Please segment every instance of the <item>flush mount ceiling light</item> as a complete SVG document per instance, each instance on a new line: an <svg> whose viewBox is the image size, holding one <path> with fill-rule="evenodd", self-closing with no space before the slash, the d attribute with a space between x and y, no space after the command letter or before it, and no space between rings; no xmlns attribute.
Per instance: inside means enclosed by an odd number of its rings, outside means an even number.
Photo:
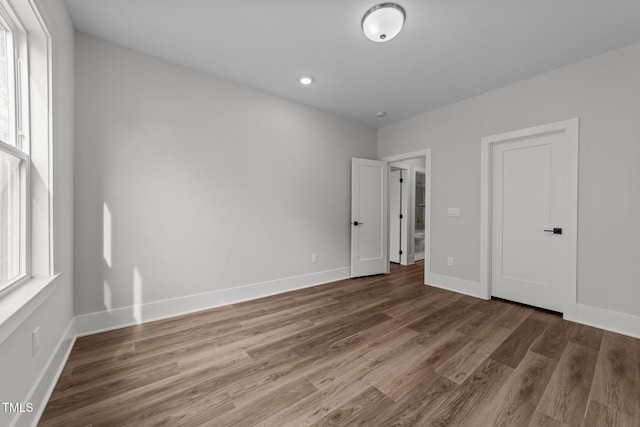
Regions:
<svg viewBox="0 0 640 427"><path fill-rule="evenodd" d="M314 82L314 78L313 77L308 75L304 75L299 78L299 82L303 85L307 86L312 84Z"/></svg>
<svg viewBox="0 0 640 427"><path fill-rule="evenodd" d="M361 24L364 33L366 37L375 42L382 42L387 41L395 37L402 29L405 19L405 10L399 5L395 3L381 3L368 10L363 17Z"/></svg>

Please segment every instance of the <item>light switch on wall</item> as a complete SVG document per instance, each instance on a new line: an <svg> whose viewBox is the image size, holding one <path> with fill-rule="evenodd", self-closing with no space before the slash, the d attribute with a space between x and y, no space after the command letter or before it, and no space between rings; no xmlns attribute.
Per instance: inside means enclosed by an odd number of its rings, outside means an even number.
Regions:
<svg viewBox="0 0 640 427"><path fill-rule="evenodd" d="M448 216L451 217L459 217L461 213L460 212L460 208L448 208Z"/></svg>

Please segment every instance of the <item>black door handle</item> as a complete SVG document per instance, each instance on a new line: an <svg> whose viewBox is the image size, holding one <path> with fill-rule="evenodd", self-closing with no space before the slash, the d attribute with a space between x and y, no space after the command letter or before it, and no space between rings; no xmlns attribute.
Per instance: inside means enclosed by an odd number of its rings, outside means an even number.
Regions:
<svg viewBox="0 0 640 427"><path fill-rule="evenodd" d="M355 221L354 220L353 225L356 226L364 224L363 222Z"/></svg>
<svg viewBox="0 0 640 427"><path fill-rule="evenodd" d="M563 232L562 228L554 228L550 230L543 230L546 232L553 232L551 233L556 234L560 235L564 233Z"/></svg>

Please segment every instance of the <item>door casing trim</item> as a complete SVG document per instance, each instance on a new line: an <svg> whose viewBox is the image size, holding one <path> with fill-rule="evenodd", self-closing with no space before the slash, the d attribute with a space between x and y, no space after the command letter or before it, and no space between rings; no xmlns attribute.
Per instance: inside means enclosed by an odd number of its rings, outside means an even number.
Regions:
<svg viewBox="0 0 640 427"><path fill-rule="evenodd" d="M568 236L574 240L572 244L571 263L576 267L572 269L572 275L568 278L563 291L562 305L564 318L568 320L574 320L576 316L577 294L577 245L578 167L579 123L579 118L571 119L490 136L481 138L481 186L480 233L480 293L483 298L491 299L491 256L492 190L492 148L497 144L519 139L552 132L561 132L567 135L569 144L570 158L568 169L567 201L568 217L567 224L563 224Z"/></svg>
<svg viewBox="0 0 640 427"><path fill-rule="evenodd" d="M426 191L425 203L426 207L425 212L425 237L424 270L424 284L427 284L427 279L430 274L431 248L431 177L431 165L432 161L431 156L431 148L384 157L380 160L386 161L388 164L420 157L425 157L425 193ZM389 210L387 205L387 215ZM389 170L387 166L387 174Z"/></svg>

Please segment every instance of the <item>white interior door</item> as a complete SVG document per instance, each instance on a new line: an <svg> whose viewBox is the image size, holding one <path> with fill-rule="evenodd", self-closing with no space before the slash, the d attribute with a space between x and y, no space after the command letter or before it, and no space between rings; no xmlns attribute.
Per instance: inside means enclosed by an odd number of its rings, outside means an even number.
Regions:
<svg viewBox="0 0 640 427"><path fill-rule="evenodd" d="M575 198L571 184L577 181L577 168L572 167L573 157L572 147L566 132L546 132L527 136L494 145L492 152L492 224L491 285L492 295L531 305L562 312L568 277L575 276L575 227L571 218L572 208L568 203Z"/></svg>
<svg viewBox="0 0 640 427"><path fill-rule="evenodd" d="M387 209L387 163L382 161L352 158L352 206L351 229L351 277L357 277L384 273L388 272L388 250Z"/></svg>
<svg viewBox="0 0 640 427"><path fill-rule="evenodd" d="M401 226L402 228L400 215L402 214L401 207L401 184L402 172L399 170L392 170L389 174L389 257L391 262L397 263L401 263L401 241L402 239Z"/></svg>

